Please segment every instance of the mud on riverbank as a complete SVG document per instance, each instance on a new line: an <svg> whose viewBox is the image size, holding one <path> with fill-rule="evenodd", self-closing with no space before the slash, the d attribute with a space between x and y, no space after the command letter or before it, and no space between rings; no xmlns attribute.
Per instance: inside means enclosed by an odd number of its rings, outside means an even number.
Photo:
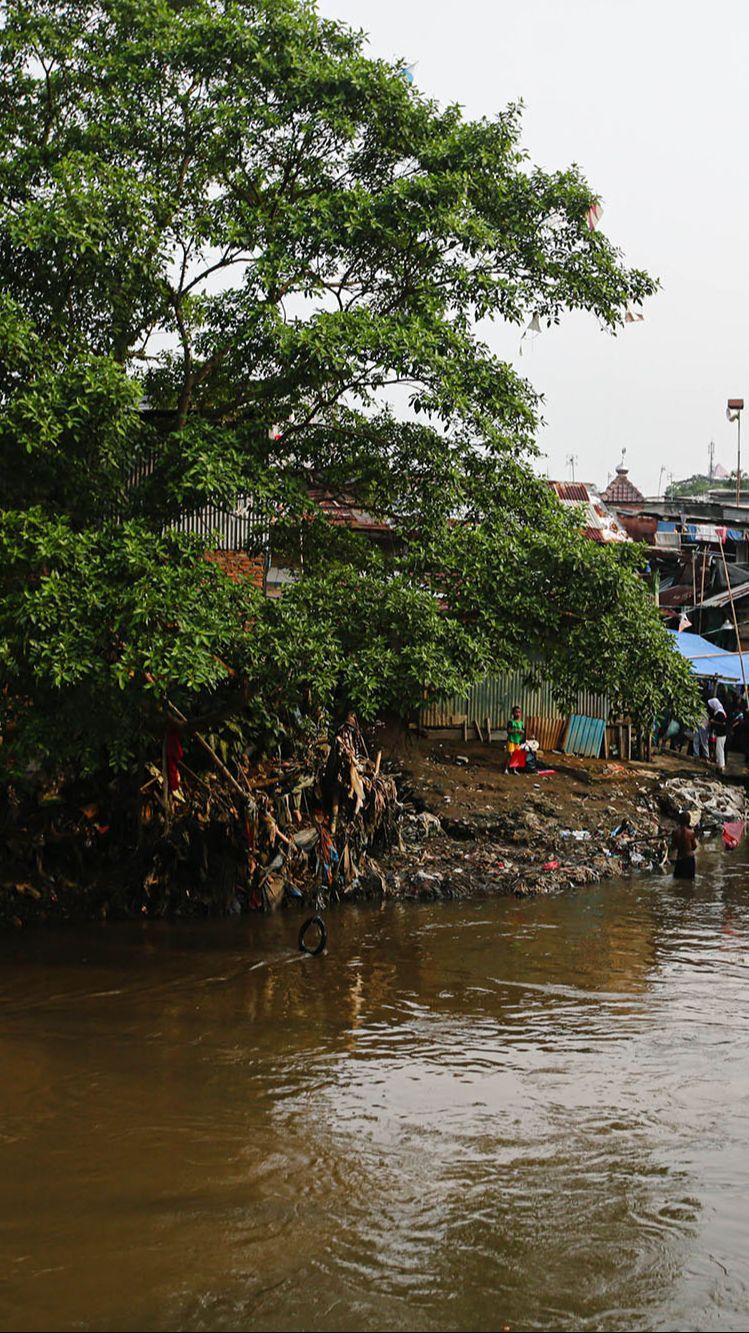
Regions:
<svg viewBox="0 0 749 1333"><path fill-rule="evenodd" d="M360 754L354 771L349 748L343 751L344 782L327 793L328 814L323 813L329 758L318 765L316 791L322 807L315 812L311 778L291 763L244 775L260 806L251 828L244 808L222 786L220 773L186 776L186 793L167 822L159 812L157 769L141 790L136 818L133 804L54 797L41 802L21 833L6 808L0 891L0 922L17 927L39 921L136 916L202 916L295 907L324 908L330 900L467 898L472 896L546 894L665 864L673 816L685 803L696 811L708 836L719 830L722 819L743 816L745 797L743 770L719 784L710 770L687 757L667 753L644 765L546 755L550 776L504 774L504 747L407 737L401 733L383 741L382 767ZM272 814L289 803L281 792L296 782L310 795L279 829ZM156 831L146 826L156 818L162 821Z"/></svg>
<svg viewBox="0 0 749 1333"><path fill-rule="evenodd" d="M691 808L704 836L715 836L724 819L742 818L745 804L745 775L738 767L725 782L717 782L714 770L688 756L670 753L655 756L652 763L623 763L550 754L544 757L554 774L514 776L503 772L503 747L453 741L417 742L404 761L411 806L403 827L408 854L392 858L393 892L415 898L464 897L485 894L542 894L593 883L628 872L654 869L666 864L669 837L679 808Z"/></svg>

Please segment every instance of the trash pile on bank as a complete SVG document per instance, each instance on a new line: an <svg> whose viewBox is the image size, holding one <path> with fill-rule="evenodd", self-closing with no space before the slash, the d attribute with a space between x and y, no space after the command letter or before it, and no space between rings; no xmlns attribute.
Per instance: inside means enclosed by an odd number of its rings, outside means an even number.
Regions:
<svg viewBox="0 0 749 1333"><path fill-rule="evenodd" d="M736 829L735 845L744 832L744 789L692 774L658 781L614 764L587 773L585 791L565 789L561 773L554 785L510 783L509 802L485 804L484 785L478 782L471 804L452 805L440 786L386 770L379 753L370 754L355 718L351 714L330 741L320 738L295 757L225 762L205 739L180 724L166 732L161 764L149 763L138 784L67 789L63 781L39 783L34 793L6 790L0 804L0 920L17 924L52 918L217 915L299 906L319 912L334 901L394 897L418 900L465 898L499 894L523 897L587 885L632 871L666 871L672 820L686 808L704 837ZM426 794L440 811L425 809Z"/></svg>
<svg viewBox="0 0 749 1333"><path fill-rule="evenodd" d="M389 858L393 866L393 890L407 897L422 899L448 899L499 893L525 897L596 883L630 871L656 870L667 863L670 832L659 825L657 800L645 786L637 795L636 810L597 828L568 828L561 822L552 800L529 796L524 810L468 819L438 818L427 812L417 814L406 810L401 836L408 854Z"/></svg>
<svg viewBox="0 0 749 1333"><path fill-rule="evenodd" d="M227 766L200 736L211 763L188 766L178 729L167 734L163 765L150 764L135 801L123 799L122 791L108 790L83 805L62 788L47 790L32 802L8 801L0 834L9 858L0 880L0 913L17 924L51 915L142 915L146 916L232 914L248 910L269 910L293 901L320 910L332 899L386 895L389 885L377 858L399 841L400 806L394 777L381 770L381 756L370 757L356 719L350 716L329 744L321 741L307 757Z"/></svg>

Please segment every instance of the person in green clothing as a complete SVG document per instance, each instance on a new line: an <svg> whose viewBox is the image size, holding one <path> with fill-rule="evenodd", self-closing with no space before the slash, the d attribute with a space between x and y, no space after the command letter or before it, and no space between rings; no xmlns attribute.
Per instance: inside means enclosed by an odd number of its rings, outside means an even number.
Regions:
<svg viewBox="0 0 749 1333"><path fill-rule="evenodd" d="M511 758L514 753L524 744L526 737L525 725L522 716L522 711L519 705L515 705L506 725L507 738L506 747L506 753L507 757L505 771L509 771Z"/></svg>

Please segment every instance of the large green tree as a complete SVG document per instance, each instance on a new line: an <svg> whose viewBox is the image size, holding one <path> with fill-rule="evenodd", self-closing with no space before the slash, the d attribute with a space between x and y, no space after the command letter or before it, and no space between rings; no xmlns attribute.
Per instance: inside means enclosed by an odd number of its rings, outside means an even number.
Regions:
<svg viewBox="0 0 749 1333"><path fill-rule="evenodd" d="M424 97L395 66L366 57L365 37L293 0L4 0L0 38L0 704L6 766L49 754L94 766L125 763L156 734L166 698L190 714L214 710L258 729L345 697L366 713L415 707L426 691L449 691L486 670L542 658L563 693L575 684L601 688L643 717L671 700L689 708L688 669L671 649L638 573L638 556L588 543L530 465L538 404L533 391L476 336L478 320L558 322L564 311L581 307L614 331L627 307L655 290L646 273L628 269L605 236L585 221L594 194L576 167L550 174L531 166L520 147L517 107L477 123ZM177 515L208 503L228 504L247 493L269 519L276 547L303 558L300 579L278 602L229 581L196 541L169 529ZM309 481L347 492L393 525L387 552L332 527L308 498Z"/></svg>

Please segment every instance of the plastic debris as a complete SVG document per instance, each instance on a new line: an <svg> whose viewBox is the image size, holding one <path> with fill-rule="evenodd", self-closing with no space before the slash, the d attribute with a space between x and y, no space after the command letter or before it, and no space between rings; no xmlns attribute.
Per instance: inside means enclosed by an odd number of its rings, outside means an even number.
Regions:
<svg viewBox="0 0 749 1333"><path fill-rule="evenodd" d="M742 819L741 821L728 821L724 823L722 831L722 837L725 847L729 850L735 850L743 839L745 830L745 823Z"/></svg>

